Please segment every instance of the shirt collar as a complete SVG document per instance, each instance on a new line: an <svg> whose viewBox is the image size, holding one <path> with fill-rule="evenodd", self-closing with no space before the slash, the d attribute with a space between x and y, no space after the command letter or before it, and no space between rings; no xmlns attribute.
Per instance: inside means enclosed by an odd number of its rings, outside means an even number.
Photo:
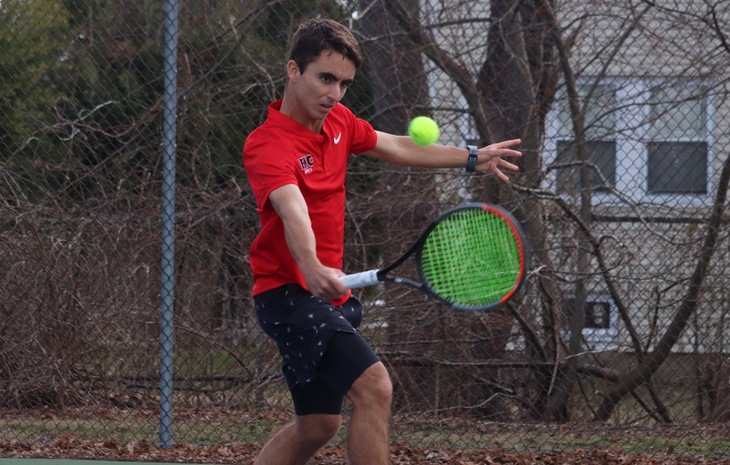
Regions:
<svg viewBox="0 0 730 465"><path fill-rule="evenodd" d="M280 110L282 105L283 99L279 99L269 105L268 119L275 124L282 127L285 131L296 134L311 137L325 137L330 132L330 118L331 112L325 119L323 127L323 134L317 134L312 131L295 120L284 114Z"/></svg>

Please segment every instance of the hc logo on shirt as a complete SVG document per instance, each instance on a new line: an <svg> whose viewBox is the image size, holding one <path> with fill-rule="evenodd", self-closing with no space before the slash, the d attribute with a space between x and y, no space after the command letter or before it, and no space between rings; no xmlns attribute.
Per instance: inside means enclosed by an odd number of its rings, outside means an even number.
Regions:
<svg viewBox="0 0 730 465"><path fill-rule="evenodd" d="M305 174L311 173L313 171L314 163L314 159L312 155L310 154L306 154L308 155L303 156L298 160L300 164L300 166L302 170Z"/></svg>

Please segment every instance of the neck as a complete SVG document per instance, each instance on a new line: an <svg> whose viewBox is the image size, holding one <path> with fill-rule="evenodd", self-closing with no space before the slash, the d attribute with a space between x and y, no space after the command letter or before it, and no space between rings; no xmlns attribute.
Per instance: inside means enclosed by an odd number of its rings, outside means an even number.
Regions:
<svg viewBox="0 0 730 465"><path fill-rule="evenodd" d="M282 101L280 112L285 115L296 121L305 127L318 134L322 131L324 120L320 119L312 119L303 108L296 100L296 97L286 91Z"/></svg>

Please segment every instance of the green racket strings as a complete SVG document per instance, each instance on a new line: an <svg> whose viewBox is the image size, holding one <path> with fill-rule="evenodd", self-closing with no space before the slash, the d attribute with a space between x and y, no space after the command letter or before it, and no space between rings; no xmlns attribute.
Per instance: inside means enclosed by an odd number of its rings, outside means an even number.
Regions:
<svg viewBox="0 0 730 465"><path fill-rule="evenodd" d="M519 281L522 271L523 256L515 233L505 219L487 210L475 208L458 210L436 225L427 238L421 251L420 264L422 276L429 287L444 300L466 307L483 307L498 303L505 297L510 295Z"/></svg>

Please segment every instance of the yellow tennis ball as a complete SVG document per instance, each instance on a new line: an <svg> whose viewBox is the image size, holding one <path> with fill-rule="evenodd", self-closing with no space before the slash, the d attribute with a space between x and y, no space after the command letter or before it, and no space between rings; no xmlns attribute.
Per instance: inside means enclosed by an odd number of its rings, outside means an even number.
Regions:
<svg viewBox="0 0 730 465"><path fill-rule="evenodd" d="M435 143L438 139L440 135L440 130L438 124L431 118L424 116L418 116L411 120L408 129L408 134L417 145L426 146Z"/></svg>

